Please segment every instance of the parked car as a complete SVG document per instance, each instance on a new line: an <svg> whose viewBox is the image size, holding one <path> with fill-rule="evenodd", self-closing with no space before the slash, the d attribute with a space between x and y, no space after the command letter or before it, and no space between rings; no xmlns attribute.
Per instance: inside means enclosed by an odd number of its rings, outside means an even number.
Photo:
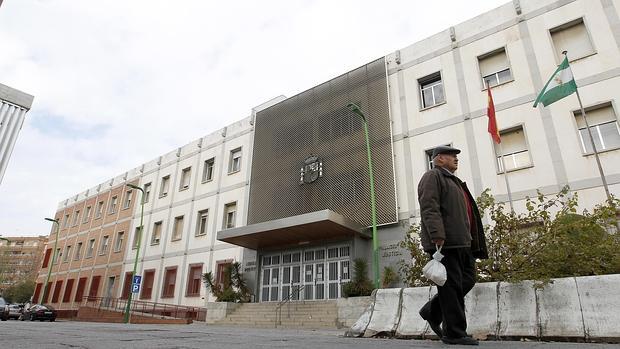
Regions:
<svg viewBox="0 0 620 349"><path fill-rule="evenodd" d="M9 316L9 310L8 305L4 299L5 298L0 297L0 319L1 321L5 321L8 320Z"/></svg>
<svg viewBox="0 0 620 349"><path fill-rule="evenodd" d="M23 305L16 304L12 304L8 306L9 313L8 316L9 319L19 319L20 315L21 316L23 309Z"/></svg>
<svg viewBox="0 0 620 349"><path fill-rule="evenodd" d="M57 311L52 307L48 305L36 304L27 309L24 309L21 315L20 319L23 321L27 319L31 321L39 320L42 321L44 320L55 321L57 316Z"/></svg>

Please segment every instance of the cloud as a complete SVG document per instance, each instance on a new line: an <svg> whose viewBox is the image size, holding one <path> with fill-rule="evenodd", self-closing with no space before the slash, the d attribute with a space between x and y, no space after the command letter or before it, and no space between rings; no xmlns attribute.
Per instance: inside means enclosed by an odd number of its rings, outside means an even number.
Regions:
<svg viewBox="0 0 620 349"><path fill-rule="evenodd" d="M0 56L0 82L35 96L33 107L28 114L0 188L0 235L36 235L49 233L49 225L41 218L53 215L60 201L249 115L251 108L281 94L291 96L490 9L506 1L438 1L421 3L414 1L272 1L254 2L176 1L128 1L21 0L4 2L0 11L0 40L3 52Z"/></svg>

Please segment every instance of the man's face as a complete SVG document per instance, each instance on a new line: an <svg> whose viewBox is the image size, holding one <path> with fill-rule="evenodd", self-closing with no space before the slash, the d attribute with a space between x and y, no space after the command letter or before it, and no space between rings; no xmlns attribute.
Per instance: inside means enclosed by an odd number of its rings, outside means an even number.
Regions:
<svg viewBox="0 0 620 349"><path fill-rule="evenodd" d="M458 166L458 159L457 154L440 154L439 157L440 162L440 166L450 171L450 172L454 172L457 170Z"/></svg>

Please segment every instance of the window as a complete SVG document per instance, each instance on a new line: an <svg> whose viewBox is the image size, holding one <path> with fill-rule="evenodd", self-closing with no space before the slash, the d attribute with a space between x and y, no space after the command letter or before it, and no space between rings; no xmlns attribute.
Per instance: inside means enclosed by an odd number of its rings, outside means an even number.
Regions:
<svg viewBox="0 0 620 349"><path fill-rule="evenodd" d="M232 264L232 260L226 260L222 261L217 261L216 264L216 278L215 283L219 285L223 284L226 270Z"/></svg>
<svg viewBox="0 0 620 349"><path fill-rule="evenodd" d="M188 168L183 169L181 174L181 178L179 186L179 191L183 190L188 189L190 185L191 171L191 167L186 167Z"/></svg>
<svg viewBox="0 0 620 349"><path fill-rule="evenodd" d="M64 259L63 257L63 262L68 262L69 258L70 258L71 246L72 245L67 245L65 248Z"/></svg>
<svg viewBox="0 0 620 349"><path fill-rule="evenodd" d="M141 227L136 227L135 229L133 242L132 245L132 249L136 249L139 245L141 240L141 234L142 230Z"/></svg>
<svg viewBox="0 0 620 349"><path fill-rule="evenodd" d="M204 164L202 178L202 182L205 182L210 181L213 179L214 165L214 158L212 158L205 161Z"/></svg>
<svg viewBox="0 0 620 349"><path fill-rule="evenodd" d="M102 255L106 254L108 249L109 240L109 236L107 235L103 237L100 245L99 254Z"/></svg>
<svg viewBox="0 0 620 349"><path fill-rule="evenodd" d="M168 175L169 176L164 176L162 179L160 190L160 198L163 197L167 196L169 188L170 176Z"/></svg>
<svg viewBox="0 0 620 349"><path fill-rule="evenodd" d="M113 196L111 199L110 204L109 202L108 214L113 214L116 212L117 200L118 199L117 196Z"/></svg>
<svg viewBox="0 0 620 349"><path fill-rule="evenodd" d="M163 286L162 293L162 298L170 298L174 297L175 286L176 278L177 267L173 267L168 267L165 269L165 273Z"/></svg>
<svg viewBox="0 0 620 349"><path fill-rule="evenodd" d="M96 214L95 218L100 218L102 216L104 204L104 201L101 201L97 203L96 210Z"/></svg>
<svg viewBox="0 0 620 349"><path fill-rule="evenodd" d="M175 217L173 227L172 239L170 240L173 241L179 240L182 238L183 226L183 222L184 216L177 216L179 217Z"/></svg>
<svg viewBox="0 0 620 349"><path fill-rule="evenodd" d="M435 148L436 147L429 149L425 150L425 152L427 163L427 170L434 168L434 165L432 155L433 151ZM451 144L443 144L443 146L451 146Z"/></svg>
<svg viewBox="0 0 620 349"><path fill-rule="evenodd" d="M223 228L226 229L233 228L235 227L236 215L236 202L232 202L234 203L229 203L225 205L224 214L224 221Z"/></svg>
<svg viewBox="0 0 620 349"><path fill-rule="evenodd" d="M202 210L198 212L198 216L197 227L195 234L195 236L201 236L206 235L207 231L208 215L208 209L204 210Z"/></svg>
<svg viewBox="0 0 620 349"><path fill-rule="evenodd" d="M151 240L151 245L154 245L159 244L160 240L163 222L164 221L159 221L154 223L153 228Z"/></svg>
<svg viewBox="0 0 620 349"><path fill-rule="evenodd" d="M152 270L145 270L143 279L142 288L140 295L141 300L142 299L150 299L152 295L152 291L153 287L155 270L151 269Z"/></svg>
<svg viewBox="0 0 620 349"><path fill-rule="evenodd" d="M120 299L128 299L131 290L133 278L133 272L130 271L125 273L124 281L122 290Z"/></svg>
<svg viewBox="0 0 620 349"><path fill-rule="evenodd" d="M63 280L57 280L55 284L55 285L52 297L52 303L57 303L59 299L61 288L62 288Z"/></svg>
<svg viewBox="0 0 620 349"><path fill-rule="evenodd" d="M230 151L230 158L228 172L230 174L240 171L241 167L241 148L238 148Z"/></svg>
<svg viewBox="0 0 620 349"><path fill-rule="evenodd" d="M127 209L130 208L131 204L132 196L132 190L127 190L125 194L125 199L123 205L123 209Z"/></svg>
<svg viewBox="0 0 620 349"><path fill-rule="evenodd" d="M74 213L72 225L74 226L78 225L79 220L79 216L80 212L79 210L76 210Z"/></svg>
<svg viewBox="0 0 620 349"><path fill-rule="evenodd" d="M499 173L503 173L505 164L507 171L510 171L531 166L531 160L523 128L521 125L515 128L500 131L501 142L503 153L500 153L499 146L494 143ZM502 163L501 155L504 155L504 163L503 165Z"/></svg>
<svg viewBox="0 0 620 349"><path fill-rule="evenodd" d="M143 197L144 203L145 203L149 202L150 194L152 185L150 182L144 185L144 199Z"/></svg>
<svg viewBox="0 0 620 349"><path fill-rule="evenodd" d="M200 293L202 281L202 270L203 266L201 263L196 265L191 265L188 274L188 281L186 291L186 296L200 296Z"/></svg>
<svg viewBox="0 0 620 349"><path fill-rule="evenodd" d="M62 301L63 302L65 303L70 302L71 298L72 288L74 283L74 279L68 279L65 288L64 295Z"/></svg>
<svg viewBox="0 0 620 349"><path fill-rule="evenodd" d="M563 59L563 51L568 51L568 56L571 61L588 56L595 53L591 40L586 27L582 18L580 18L551 29L550 32L557 58L560 63Z"/></svg>
<svg viewBox="0 0 620 349"><path fill-rule="evenodd" d="M83 223L87 223L90 218L91 210L91 206L87 206L85 210L85 212L83 218Z"/></svg>
<svg viewBox="0 0 620 349"><path fill-rule="evenodd" d="M606 104L586 109L586 117L597 151L602 151L612 149L620 148L620 128L615 114L613 108L610 104ZM579 132L579 136L583 154L593 154L592 142L590 136L586 127L586 123L580 111L575 111L574 114Z"/></svg>
<svg viewBox="0 0 620 349"><path fill-rule="evenodd" d="M79 302L81 302L83 297L87 281L87 278L85 277L78 279L78 285L77 287L75 296L74 301Z"/></svg>
<svg viewBox="0 0 620 349"><path fill-rule="evenodd" d="M444 92L443 85L440 72L435 73L425 77L418 80L418 83L420 87L421 104L423 109L431 107L445 102Z"/></svg>
<svg viewBox="0 0 620 349"><path fill-rule="evenodd" d="M55 259L54 257L52 265L53 264L55 263L58 264L60 263L60 258L62 254L61 255L61 250L62 249L58 248L56 250Z"/></svg>
<svg viewBox="0 0 620 349"><path fill-rule="evenodd" d="M74 260L76 260L76 261L81 259L81 255L83 243L81 242L79 242L76 246L75 252L74 255Z"/></svg>
<svg viewBox="0 0 620 349"><path fill-rule="evenodd" d="M511 72L505 48L501 48L501 49L493 51L478 57L478 61L483 84L483 88L487 88L487 83L491 87L507 82L512 80Z"/></svg>
<svg viewBox="0 0 620 349"><path fill-rule="evenodd" d="M47 268L49 264L50 260L51 252L52 251L51 249L47 249L45 252L42 265L42 268Z"/></svg>
<svg viewBox="0 0 620 349"><path fill-rule="evenodd" d="M122 231L117 233L115 242L114 247L114 252L120 252L122 248L123 244L124 236L124 231L123 233Z"/></svg>
<svg viewBox="0 0 620 349"><path fill-rule="evenodd" d="M69 225L69 217L70 217L68 213L66 216L65 214L64 223L64 228L67 228Z"/></svg>
<svg viewBox="0 0 620 349"><path fill-rule="evenodd" d="M95 239L90 239L88 243L86 255L86 258L91 258L93 255L95 243Z"/></svg>

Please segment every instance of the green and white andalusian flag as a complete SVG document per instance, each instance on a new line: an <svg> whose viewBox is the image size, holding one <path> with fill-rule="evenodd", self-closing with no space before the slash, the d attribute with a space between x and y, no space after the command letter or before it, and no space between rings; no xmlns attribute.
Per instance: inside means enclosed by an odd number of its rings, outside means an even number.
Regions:
<svg viewBox="0 0 620 349"><path fill-rule="evenodd" d="M536 107L540 103L547 106L577 91L577 87L572 72L569 65L567 57L564 58L564 59L542 90L536 99L533 107Z"/></svg>

